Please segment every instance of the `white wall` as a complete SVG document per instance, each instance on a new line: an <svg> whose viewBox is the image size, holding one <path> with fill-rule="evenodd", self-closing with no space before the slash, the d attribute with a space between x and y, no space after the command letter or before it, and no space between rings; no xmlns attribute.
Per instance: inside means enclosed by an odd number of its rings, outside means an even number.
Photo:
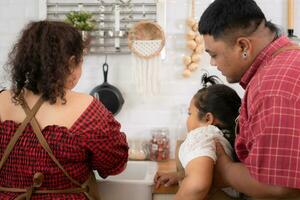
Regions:
<svg viewBox="0 0 300 200"><path fill-rule="evenodd" d="M135 91L135 83L132 75L133 69L130 55L112 56L108 56L108 62L110 66L109 77L109 82L117 87L122 91L125 101L122 111L118 114L117 119L121 122L123 131L131 138L139 137L150 138L150 128L163 126L169 128L173 139L176 135L179 113L179 107L183 104L188 105L190 99L200 86L200 78L202 73L206 70L213 74L221 76L215 69L209 66L209 58L207 54L204 54L200 69L188 79L183 79L181 75L183 67L182 62L182 56L186 53L184 36L185 30L185 20L188 16L188 12L191 0L166 0L167 4L166 51L166 57L161 68L161 92L159 96L145 98L138 95ZM0 66L2 67L7 58L7 54L10 49L13 42L17 39L19 31L31 20L38 20L38 0L0 0ZM82 77L78 85L75 90L88 93L95 86L101 84L103 80L101 67L104 61L104 56L87 56L84 61L84 69ZM287 24L287 0L257 0L257 2L265 13L267 18L280 25L285 29ZM196 0L196 16L200 16L203 11L212 0ZM295 33L300 36L300 13L295 11ZM7 86L7 73L0 67L0 84L5 82ZM242 97L244 91L237 85L232 85ZM296 9L300 9L300 1L295 1Z"/></svg>

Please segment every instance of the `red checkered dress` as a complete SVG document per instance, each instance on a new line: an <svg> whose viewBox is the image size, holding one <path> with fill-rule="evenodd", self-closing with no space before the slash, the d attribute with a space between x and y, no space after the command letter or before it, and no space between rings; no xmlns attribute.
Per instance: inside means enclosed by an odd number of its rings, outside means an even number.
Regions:
<svg viewBox="0 0 300 200"><path fill-rule="evenodd" d="M246 89L244 98L242 103L240 117L240 132L237 136L235 146L238 157L246 166L249 170L251 175L260 182L272 185L277 185L292 188L300 188L300 50L287 50L273 57L274 52L279 48L292 44L287 37L281 36L262 51L255 60L253 64L247 72L243 76L240 84Z"/></svg>
<svg viewBox="0 0 300 200"><path fill-rule="evenodd" d="M72 178L82 183L88 178L91 170L96 169L101 176L105 177L119 173L123 170L128 158L128 147L125 134L120 132L120 125L98 100L94 99L85 111L77 120L70 129L55 125L51 125L44 128L42 132L54 154L59 161ZM45 178L40 189L65 189L75 187L52 160L38 141L32 129L31 125L27 125L23 134L19 139L9 157L0 172L0 186L7 187L26 188L31 186L33 175L37 172L42 172ZM0 122L0 155L2 156L5 149L12 136L18 128L18 124L10 120ZM82 194L34 194L31 199L55 200L82 200L87 198ZM0 192L0 200L14 199L17 195L16 193L8 193Z"/></svg>

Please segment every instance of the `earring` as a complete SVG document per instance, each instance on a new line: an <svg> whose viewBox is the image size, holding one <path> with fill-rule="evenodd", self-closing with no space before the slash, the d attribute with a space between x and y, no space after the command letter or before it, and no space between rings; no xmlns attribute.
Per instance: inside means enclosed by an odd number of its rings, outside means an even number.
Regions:
<svg viewBox="0 0 300 200"><path fill-rule="evenodd" d="M242 58L245 59L246 59L248 55L247 56L247 51L245 49L242 54Z"/></svg>
<svg viewBox="0 0 300 200"><path fill-rule="evenodd" d="M27 85L29 84L29 75L30 75L28 71L25 75L25 83L24 81L25 85Z"/></svg>

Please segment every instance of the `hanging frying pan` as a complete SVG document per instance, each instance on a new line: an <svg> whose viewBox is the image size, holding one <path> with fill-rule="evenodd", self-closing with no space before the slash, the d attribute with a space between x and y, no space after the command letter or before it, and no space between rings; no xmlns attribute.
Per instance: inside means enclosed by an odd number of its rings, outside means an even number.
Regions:
<svg viewBox="0 0 300 200"><path fill-rule="evenodd" d="M121 109L123 104L124 104L124 100L120 91L115 87L107 82L108 71L109 67L107 63L106 64L106 60L102 67L103 68L104 82L100 85L96 87L92 90L90 94L100 100L108 110L112 112L114 116L115 115L118 114Z"/></svg>

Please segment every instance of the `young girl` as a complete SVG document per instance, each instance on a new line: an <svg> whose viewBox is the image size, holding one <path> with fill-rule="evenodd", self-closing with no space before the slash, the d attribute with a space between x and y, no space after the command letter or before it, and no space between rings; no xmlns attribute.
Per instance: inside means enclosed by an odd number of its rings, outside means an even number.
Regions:
<svg viewBox="0 0 300 200"><path fill-rule="evenodd" d="M187 122L187 128L189 132L186 139L182 144L179 151L179 159L184 169L185 173L184 178L178 174L157 174L155 178L156 187L159 187L161 184L168 185L174 184L183 179L175 198L177 200L194 200L205 199L210 189L212 182L214 164L217 158L215 151L215 140L218 140L224 148L226 153L234 159L234 152L232 147L235 139L234 131L235 125L235 120L238 115L241 102L240 98L234 90L227 86L222 84L216 84L217 82L214 76L209 76L208 78L206 74L202 78L202 82L204 87L195 94L190 103ZM212 84L207 87L207 83Z"/></svg>

